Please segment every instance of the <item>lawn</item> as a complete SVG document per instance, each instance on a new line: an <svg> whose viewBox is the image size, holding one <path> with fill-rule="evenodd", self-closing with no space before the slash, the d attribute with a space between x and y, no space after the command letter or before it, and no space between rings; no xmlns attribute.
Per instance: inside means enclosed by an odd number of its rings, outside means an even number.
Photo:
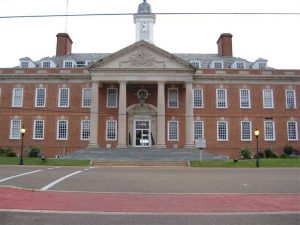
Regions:
<svg viewBox="0 0 300 225"><path fill-rule="evenodd" d="M257 160L254 159L250 160L240 160L236 163L233 162L233 160L222 160L202 161L190 161L191 168L192 167L222 167L243 168L247 168L256 167L256 161ZM260 167L268 167L272 168L279 167L300 167L300 158L295 158L297 159L261 159L259 160L260 164Z"/></svg>
<svg viewBox="0 0 300 225"><path fill-rule="evenodd" d="M89 166L90 164L90 160L77 160L57 159L47 159L44 161L39 158L24 158L23 163L24 161L24 165L36 165L55 166ZM0 157L0 165L18 165L19 163L19 158L17 157Z"/></svg>

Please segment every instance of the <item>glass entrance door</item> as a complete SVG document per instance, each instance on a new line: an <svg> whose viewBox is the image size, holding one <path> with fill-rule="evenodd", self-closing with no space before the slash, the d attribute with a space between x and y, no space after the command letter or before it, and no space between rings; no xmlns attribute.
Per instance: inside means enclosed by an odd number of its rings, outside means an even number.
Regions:
<svg viewBox="0 0 300 225"><path fill-rule="evenodd" d="M135 142L135 147L149 147L151 144L151 135L150 124L150 120L136 120L135 123Z"/></svg>

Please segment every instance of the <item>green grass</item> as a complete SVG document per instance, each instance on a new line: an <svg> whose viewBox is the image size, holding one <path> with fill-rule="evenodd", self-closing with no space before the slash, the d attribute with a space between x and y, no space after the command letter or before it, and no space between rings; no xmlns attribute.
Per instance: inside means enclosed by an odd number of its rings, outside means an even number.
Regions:
<svg viewBox="0 0 300 225"><path fill-rule="evenodd" d="M222 160L202 161L203 162L197 161L190 161L191 168L192 167L218 167L239 168L252 168L256 167L256 161L257 160L254 159L250 160L240 160L235 164L234 165L233 160ZM261 159L259 160L260 164L260 167L267 167L271 168L282 167L300 167L300 159Z"/></svg>
<svg viewBox="0 0 300 225"><path fill-rule="evenodd" d="M23 163L24 161L24 165L36 165L55 166L89 166L90 164L90 160L77 160L57 159L46 159L46 161L43 161L39 158L24 158ZM19 158L15 157L0 157L0 165L18 165L19 163Z"/></svg>

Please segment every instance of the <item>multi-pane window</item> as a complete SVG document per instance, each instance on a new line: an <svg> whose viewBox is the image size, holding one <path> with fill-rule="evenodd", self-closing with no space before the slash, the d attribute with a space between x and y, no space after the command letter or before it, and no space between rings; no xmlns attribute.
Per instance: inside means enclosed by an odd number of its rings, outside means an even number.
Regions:
<svg viewBox="0 0 300 225"><path fill-rule="evenodd" d="M194 140L204 139L204 133L203 122L201 121L194 121Z"/></svg>
<svg viewBox="0 0 300 225"><path fill-rule="evenodd" d="M275 139L275 126L274 121L266 121L264 122L264 126L265 140L268 141L274 141Z"/></svg>
<svg viewBox="0 0 300 225"><path fill-rule="evenodd" d="M203 106L203 90L201 89L194 89L193 92L193 96L194 108L202 108Z"/></svg>
<svg viewBox="0 0 300 225"><path fill-rule="evenodd" d="M217 89L216 92L216 104L217 108L227 108L227 90L225 89Z"/></svg>
<svg viewBox="0 0 300 225"><path fill-rule="evenodd" d="M295 90L286 90L286 108L296 108L296 99Z"/></svg>
<svg viewBox="0 0 300 225"><path fill-rule="evenodd" d="M91 107L92 93L92 92L91 88L84 88L82 91L82 107Z"/></svg>
<svg viewBox="0 0 300 225"><path fill-rule="evenodd" d="M221 62L214 62L213 66L214 64L214 68L221 69L219 68L223 68L223 63Z"/></svg>
<svg viewBox="0 0 300 225"><path fill-rule="evenodd" d="M117 121L113 120L110 120L106 122L106 140L116 140L117 138Z"/></svg>
<svg viewBox="0 0 300 225"><path fill-rule="evenodd" d="M90 120L85 120L81 121L81 140L89 140L90 138Z"/></svg>
<svg viewBox="0 0 300 225"><path fill-rule="evenodd" d="M36 89L35 98L35 107L45 107L46 101L45 102L46 98L46 89L44 88L38 88Z"/></svg>
<svg viewBox="0 0 300 225"><path fill-rule="evenodd" d="M108 88L107 91L107 107L117 107L117 89L115 88Z"/></svg>
<svg viewBox="0 0 300 225"><path fill-rule="evenodd" d="M23 105L23 88L14 88L13 91L12 106L15 107L22 107Z"/></svg>
<svg viewBox="0 0 300 225"><path fill-rule="evenodd" d="M190 63L191 64L195 67L197 68L201 68L201 61L197 60L191 60Z"/></svg>
<svg viewBox="0 0 300 225"><path fill-rule="evenodd" d="M46 61L42 62L42 67L45 68L50 68L50 61Z"/></svg>
<svg viewBox="0 0 300 225"><path fill-rule="evenodd" d="M295 121L288 121L287 124L288 140L291 141L297 141L298 139L298 131L297 122Z"/></svg>
<svg viewBox="0 0 300 225"><path fill-rule="evenodd" d="M176 88L169 88L168 91L168 107L171 108L177 108L178 106L178 89Z"/></svg>
<svg viewBox="0 0 300 225"><path fill-rule="evenodd" d="M20 139L21 122L21 120L11 120L10 135L10 139Z"/></svg>
<svg viewBox="0 0 300 225"><path fill-rule="evenodd" d="M237 62L236 65L237 69L244 69L245 67L245 63L243 62Z"/></svg>
<svg viewBox="0 0 300 225"><path fill-rule="evenodd" d="M60 88L59 91L59 102L58 106L61 107L69 107L69 88Z"/></svg>
<svg viewBox="0 0 300 225"><path fill-rule="evenodd" d="M250 98L250 90L248 89L240 89L240 108L249 108L251 107Z"/></svg>
<svg viewBox="0 0 300 225"><path fill-rule="evenodd" d="M266 63L263 62L258 64L259 69L266 69L267 66Z"/></svg>
<svg viewBox="0 0 300 225"><path fill-rule="evenodd" d="M251 122L249 121L242 121L241 124L241 140L244 141L251 141L252 139L252 129Z"/></svg>
<svg viewBox="0 0 300 225"><path fill-rule="evenodd" d="M57 123L57 139L60 140L67 140L68 134L68 121L66 120L58 120Z"/></svg>
<svg viewBox="0 0 300 225"><path fill-rule="evenodd" d="M178 141L178 121L168 121L168 140L171 141Z"/></svg>
<svg viewBox="0 0 300 225"><path fill-rule="evenodd" d="M263 92L263 102L264 108L274 108L273 94L273 90L269 89L264 89Z"/></svg>
<svg viewBox="0 0 300 225"><path fill-rule="evenodd" d="M64 63L64 67L67 68L72 68L73 66L73 62L71 61L65 61Z"/></svg>
<svg viewBox="0 0 300 225"><path fill-rule="evenodd" d="M225 121L218 121L217 124L217 140L220 141L227 141L228 139L228 123Z"/></svg>
<svg viewBox="0 0 300 225"><path fill-rule="evenodd" d="M29 67L29 63L25 61L26 62L22 61L24 62L21 62L21 68L28 68Z"/></svg>
<svg viewBox="0 0 300 225"><path fill-rule="evenodd" d="M44 139L44 120L36 120L35 119L34 124L33 139Z"/></svg>

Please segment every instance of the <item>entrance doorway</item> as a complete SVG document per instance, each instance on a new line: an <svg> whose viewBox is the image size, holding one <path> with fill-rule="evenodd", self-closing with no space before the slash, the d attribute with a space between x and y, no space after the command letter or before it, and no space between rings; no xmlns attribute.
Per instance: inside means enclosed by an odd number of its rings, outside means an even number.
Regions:
<svg viewBox="0 0 300 225"><path fill-rule="evenodd" d="M134 146L137 147L150 147L151 145L151 121L149 120L135 120L134 123Z"/></svg>

